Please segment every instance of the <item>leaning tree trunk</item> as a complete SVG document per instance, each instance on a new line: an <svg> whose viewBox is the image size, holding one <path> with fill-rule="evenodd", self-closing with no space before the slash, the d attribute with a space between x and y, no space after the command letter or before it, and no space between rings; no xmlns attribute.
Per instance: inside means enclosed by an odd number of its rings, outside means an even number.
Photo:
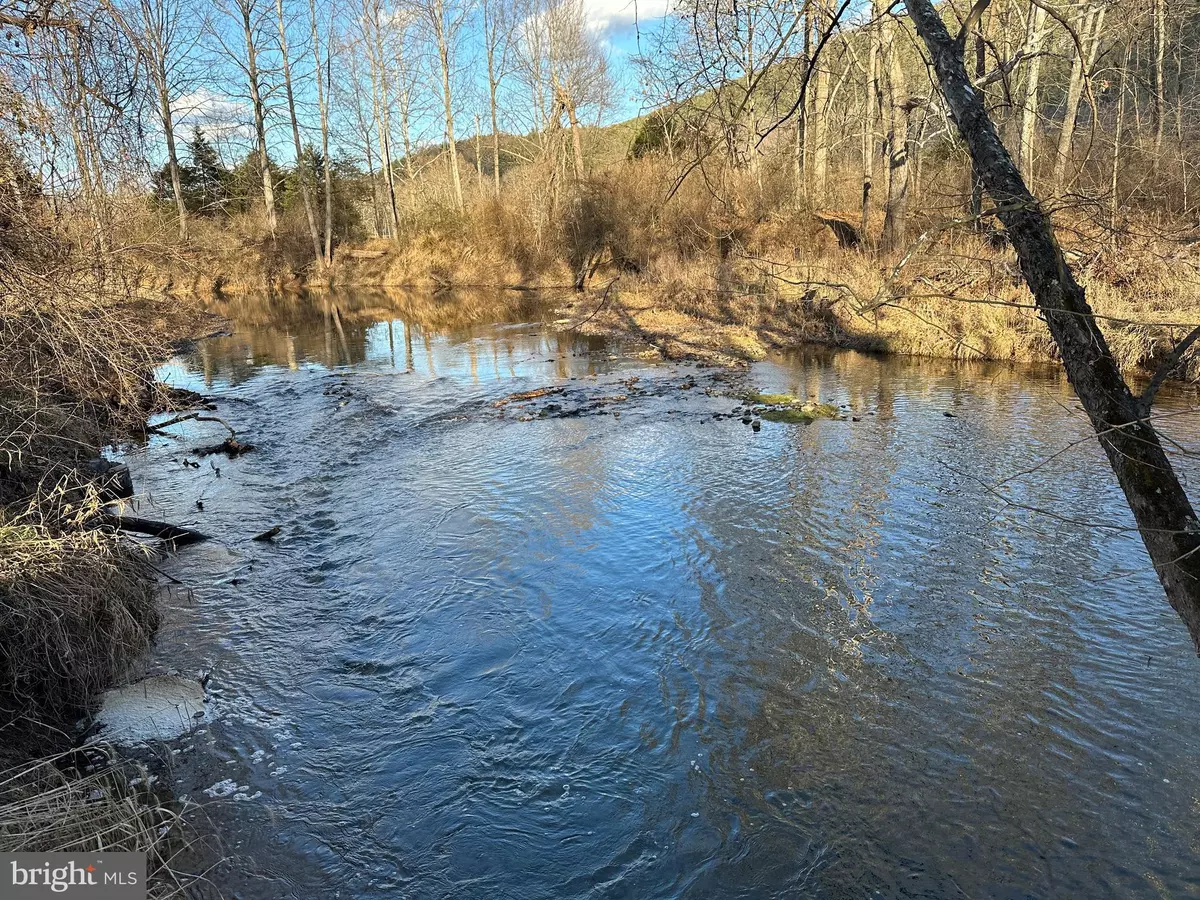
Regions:
<svg viewBox="0 0 1200 900"><path fill-rule="evenodd" d="M1019 259L1022 272L1062 358L1064 368L1092 424L1131 509L1145 545L1169 601L1187 627L1197 649L1200 653L1200 524L1150 421L1150 405L1158 385L1200 333L1198 329L1180 344L1140 398L1134 395L1124 380L1079 285L1064 258L1046 213L1030 192L1001 139L965 69L960 46L950 37L931 0L904 0L917 31L929 51L945 99Z"/></svg>

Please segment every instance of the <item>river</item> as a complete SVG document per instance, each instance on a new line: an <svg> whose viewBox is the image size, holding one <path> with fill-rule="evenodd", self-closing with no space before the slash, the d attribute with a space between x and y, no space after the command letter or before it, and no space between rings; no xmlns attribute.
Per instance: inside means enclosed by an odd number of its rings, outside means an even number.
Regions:
<svg viewBox="0 0 1200 900"><path fill-rule="evenodd" d="M212 395L217 412L257 449L235 459L190 453L225 436L220 423L184 423L129 454L143 515L194 526L214 537L156 564L175 580L153 665L211 674L212 720L168 754L175 793L201 803L226 859L208 877L229 896L248 898L1200 897L1200 664L1157 583L1108 468L1063 378L1004 367L809 350L770 358L743 373L647 360L619 343L561 334L532 297L402 298L360 294L229 301L220 308L236 326L163 367L165 380ZM744 387L829 400L843 408L843 419L748 428L732 412ZM1185 443L1200 433L1185 396L1164 399L1166 430ZM495 405L511 393L561 388L536 400ZM250 540L273 525L282 529L271 543Z"/></svg>

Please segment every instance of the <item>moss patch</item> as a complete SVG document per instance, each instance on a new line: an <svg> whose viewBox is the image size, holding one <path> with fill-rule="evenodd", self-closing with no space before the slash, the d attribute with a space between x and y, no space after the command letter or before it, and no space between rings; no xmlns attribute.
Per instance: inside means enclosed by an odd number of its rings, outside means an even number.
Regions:
<svg viewBox="0 0 1200 900"><path fill-rule="evenodd" d="M791 405L775 404L770 408L755 410L763 420L791 424L800 424L823 418L835 419L840 417L837 408L829 404L819 403L811 403L802 405L795 404ZM757 395L769 397L790 395Z"/></svg>

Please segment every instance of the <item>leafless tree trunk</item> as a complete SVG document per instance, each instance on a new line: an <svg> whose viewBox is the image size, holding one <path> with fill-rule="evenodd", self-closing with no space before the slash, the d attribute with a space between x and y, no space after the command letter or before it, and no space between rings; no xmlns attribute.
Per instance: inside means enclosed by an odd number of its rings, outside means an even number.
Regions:
<svg viewBox="0 0 1200 900"><path fill-rule="evenodd" d="M869 44L865 80L865 93L862 144L863 168L861 198L861 211L860 234L865 242L869 233L870 197L873 186L878 137L876 127L879 104L879 71L881 6L879 0L872 0L868 39Z"/></svg>
<svg viewBox="0 0 1200 900"><path fill-rule="evenodd" d="M273 238L277 229L277 220L273 179L270 166L266 133L266 117L258 61L258 49L254 31L255 0L235 0L242 27L247 57L246 70L253 111L256 145L258 151L267 226Z"/></svg>
<svg viewBox="0 0 1200 900"><path fill-rule="evenodd" d="M1067 189L1066 174L1070 159L1080 104L1086 80L1090 78L1096 59L1105 12L1105 6L1098 4L1092 4L1082 10L1075 22L1081 45L1074 53L1062 126L1060 133L1052 179L1053 191L1060 194Z"/></svg>
<svg viewBox="0 0 1200 900"><path fill-rule="evenodd" d="M1153 24L1153 84L1151 113L1154 132L1154 150L1153 165L1157 168L1162 147L1165 124L1165 86L1166 22L1166 8L1165 0L1152 0L1151 9Z"/></svg>
<svg viewBox="0 0 1200 900"><path fill-rule="evenodd" d="M1031 6L1026 41L1026 53L1030 55L1027 65L1025 88L1022 95L1019 146L1020 167L1025 176L1032 181L1034 174L1034 158L1039 110L1040 92L1040 77L1042 65L1041 51L1046 37L1046 24L1048 13L1045 7L1039 3Z"/></svg>
<svg viewBox="0 0 1200 900"><path fill-rule="evenodd" d="M796 176L795 195L797 203L808 203L810 198L809 185L809 170L811 163L811 155L809 151L809 139L810 102L807 96L801 95L798 106L795 141L795 172ZM804 14L803 37L803 60L805 68L811 67L812 51L811 11L806 5ZM802 82L802 91L808 92L808 80Z"/></svg>
<svg viewBox="0 0 1200 900"><path fill-rule="evenodd" d="M514 24L508 0L484 0L481 6L483 22L489 109L491 122L491 141L494 193L498 198L501 186L498 100L501 81L506 73Z"/></svg>
<svg viewBox="0 0 1200 900"><path fill-rule="evenodd" d="M1111 174L1110 219L1109 224L1115 249L1118 232L1119 189L1119 176L1121 160L1121 146L1123 141L1127 99L1127 77L1132 47L1127 45L1119 83L1119 94L1114 134Z"/></svg>
<svg viewBox="0 0 1200 900"><path fill-rule="evenodd" d="M904 0L918 32L930 53L943 95L1017 253L1021 269L1059 351L1069 379L1085 409L1136 520L1141 536L1170 602L1187 627L1195 646L1200 652L1200 523L1149 418L1155 390L1200 333L1196 329L1174 351L1140 396L1135 396L1123 379L1081 289L1063 255L1048 217L1030 191L1001 141L978 93L967 75L959 47L949 35L931 0Z"/></svg>
<svg viewBox="0 0 1200 900"><path fill-rule="evenodd" d="M813 96L811 126L812 158L811 201L818 206L826 202L828 190L829 162L829 140L828 111L830 96L830 74L825 59L816 62L816 70L813 74ZM829 18L825 12L818 10L815 19L818 41L825 31Z"/></svg>
<svg viewBox="0 0 1200 900"><path fill-rule="evenodd" d="M896 43L896 36L902 26L894 19L885 23L881 52L887 74L887 139L888 191L880 247L886 252L898 249L907 242L907 227L910 169L910 148L909 135L912 105L902 64Z"/></svg>
<svg viewBox="0 0 1200 900"><path fill-rule="evenodd" d="M970 213L974 230L980 234L984 229L982 213L983 184L973 164L969 174L970 180ZM984 78L986 70L986 36L984 30L984 25L982 18L978 24L975 39L975 76L978 82ZM981 86L980 91L987 90Z"/></svg>
<svg viewBox="0 0 1200 900"><path fill-rule="evenodd" d="M395 177L391 147L390 86L384 49L382 16L378 0L363 0L364 14L363 28L367 39L372 89L372 109L378 132L379 145L389 217L390 235L393 240L399 240L400 224L395 185Z"/></svg>
<svg viewBox="0 0 1200 900"><path fill-rule="evenodd" d="M173 83L173 57L178 51L178 45L182 38L182 8L173 0L139 0L138 7L139 21L137 31L133 38L145 62L149 79L157 96L157 109L163 129L168 158L168 165L178 217L180 241L188 241L188 215L183 192L175 135L174 118L171 106Z"/></svg>
<svg viewBox="0 0 1200 900"><path fill-rule="evenodd" d="M482 131L481 118L477 113L475 116L476 129L475 140L475 162L477 173L477 181L481 196L483 192L482 151Z"/></svg>
<svg viewBox="0 0 1200 900"><path fill-rule="evenodd" d="M309 181L309 174L305 169L303 149L298 120L292 79L287 32L287 25L284 9L283 0L276 0L275 5L276 9L280 56L287 104L295 154L296 175L306 216L314 251L314 258L319 267L323 268L325 264L320 234ZM318 82L320 71L318 67L316 74Z"/></svg>
<svg viewBox="0 0 1200 900"><path fill-rule="evenodd" d="M584 160L582 146L581 128L577 115L575 101L560 84L555 90L562 108L566 112L571 131L573 155L573 169L576 179L582 179L584 175Z"/></svg>
<svg viewBox="0 0 1200 900"><path fill-rule="evenodd" d="M444 120L444 133L447 146L453 198L457 209L462 211L464 204L454 125L454 111L452 85L452 63L453 47L461 18L449 19L445 0L431 0L422 8L432 29L440 70Z"/></svg>
<svg viewBox="0 0 1200 900"><path fill-rule="evenodd" d="M355 120L360 134L362 138L371 189L371 198L374 230L377 236L383 236L384 230L379 198L379 187L374 160L372 131L376 131L375 122L368 122L365 114L360 80L357 69L357 54L352 44L348 56L350 84L354 99ZM373 98L372 115L375 107Z"/></svg>
<svg viewBox="0 0 1200 900"><path fill-rule="evenodd" d="M331 22L325 37L325 62L322 68L321 39L316 0L309 0L309 8L313 57L321 135L321 148L324 182L324 209L323 262L326 267L332 264L333 202L333 192L331 162L329 156L329 112L332 75L332 59L333 39Z"/></svg>

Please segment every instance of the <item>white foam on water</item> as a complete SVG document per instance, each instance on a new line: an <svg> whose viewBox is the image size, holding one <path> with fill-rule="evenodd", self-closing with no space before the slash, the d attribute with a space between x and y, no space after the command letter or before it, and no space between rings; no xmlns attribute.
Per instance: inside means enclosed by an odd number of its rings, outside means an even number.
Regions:
<svg viewBox="0 0 1200 900"><path fill-rule="evenodd" d="M89 742L101 741L128 746L174 739L189 733L209 718L203 687L194 679L163 675L150 677L106 693L101 710L96 719L99 729Z"/></svg>

